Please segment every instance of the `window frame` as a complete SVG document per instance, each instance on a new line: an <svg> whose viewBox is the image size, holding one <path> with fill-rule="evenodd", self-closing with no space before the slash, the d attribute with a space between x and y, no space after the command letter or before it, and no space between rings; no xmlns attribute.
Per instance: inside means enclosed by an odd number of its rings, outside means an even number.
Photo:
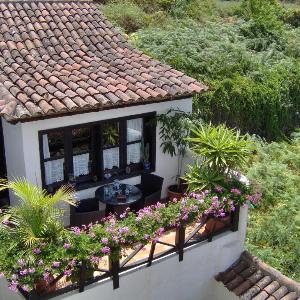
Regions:
<svg viewBox="0 0 300 300"><path fill-rule="evenodd" d="M127 165L127 145L137 142L127 142L127 120L142 118L143 120L143 137L145 137L145 127L146 119L155 119L157 113L155 112L142 113L144 114L133 115L79 124L42 130L38 132L39 143L40 161L42 185L45 189L55 190L64 184L69 183L69 174L74 173L73 168L73 152L72 129L87 127L91 128L91 135L92 143L90 151L92 155L91 159L92 163L91 168L92 175L86 175L93 178L89 181L84 181L82 182L77 180L75 186L76 190L82 190L109 183L116 179L124 179L138 176L144 173L150 173L155 171L156 167L156 125L152 125L150 135L151 140L150 155L151 169L147 171L143 169L133 171L129 174L126 174L125 169ZM52 159L44 159L43 146L43 135L56 131L63 131L64 135L64 157L64 176L65 180L60 182L56 182L46 186L45 179L45 162ZM119 169L122 174L114 176L110 179L104 179L103 156L103 145L102 128L103 124L109 122L119 122L119 154L120 164ZM97 181L94 177L97 176Z"/></svg>

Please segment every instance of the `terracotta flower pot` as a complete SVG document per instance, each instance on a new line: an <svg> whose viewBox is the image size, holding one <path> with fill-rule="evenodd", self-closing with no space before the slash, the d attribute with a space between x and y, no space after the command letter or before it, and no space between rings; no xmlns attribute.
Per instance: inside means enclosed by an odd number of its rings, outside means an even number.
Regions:
<svg viewBox="0 0 300 300"><path fill-rule="evenodd" d="M229 225L231 220L230 216L226 216L222 218L212 217L208 218L206 223L204 233L207 235L211 235L211 234L220 230Z"/></svg>
<svg viewBox="0 0 300 300"><path fill-rule="evenodd" d="M50 273L48 280L44 280L43 278L37 280L35 284L35 291L39 294L44 293L44 292L48 293L52 292L56 290L56 283L52 285L50 285L53 280L55 279L53 275L51 274Z"/></svg>
<svg viewBox="0 0 300 300"><path fill-rule="evenodd" d="M174 199L179 200L184 197L185 192L187 187L185 184L180 184L179 188L178 190L178 185L173 185L169 186L167 190L169 199L172 201Z"/></svg>

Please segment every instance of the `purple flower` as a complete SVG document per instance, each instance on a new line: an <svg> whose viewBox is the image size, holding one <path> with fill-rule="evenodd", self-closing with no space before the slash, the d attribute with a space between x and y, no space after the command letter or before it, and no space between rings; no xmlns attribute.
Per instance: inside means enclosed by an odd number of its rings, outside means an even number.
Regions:
<svg viewBox="0 0 300 300"><path fill-rule="evenodd" d="M70 249L71 248L71 244L69 243L65 243L63 247L65 248L63 249Z"/></svg>
<svg viewBox="0 0 300 300"><path fill-rule="evenodd" d="M27 285L23 285L25 286L22 286L22 290L26 292L29 292L29 287Z"/></svg>
<svg viewBox="0 0 300 300"><path fill-rule="evenodd" d="M65 270L64 273L65 276L70 277L72 274L72 270L68 269L69 270Z"/></svg>
<svg viewBox="0 0 300 300"><path fill-rule="evenodd" d="M92 256L90 259L91 262L95 264L99 264L100 260L100 258L96 256Z"/></svg>
<svg viewBox="0 0 300 300"><path fill-rule="evenodd" d="M23 259L18 259L17 262L19 266L24 266L25 264L25 260Z"/></svg>
<svg viewBox="0 0 300 300"><path fill-rule="evenodd" d="M10 284L9 287L10 290L16 292L17 292L17 290L18 282L13 280Z"/></svg>
<svg viewBox="0 0 300 300"><path fill-rule="evenodd" d="M71 229L76 235L80 235L81 231L79 227L72 227Z"/></svg>
<svg viewBox="0 0 300 300"><path fill-rule="evenodd" d="M38 266L42 266L44 264L43 260L39 260L37 264Z"/></svg>
<svg viewBox="0 0 300 300"><path fill-rule="evenodd" d="M52 267L55 268L59 268L60 266L60 262L53 262Z"/></svg>
<svg viewBox="0 0 300 300"><path fill-rule="evenodd" d="M223 190L224 189L220 186L216 186L215 189L216 192L221 193Z"/></svg>
<svg viewBox="0 0 300 300"><path fill-rule="evenodd" d="M107 243L108 245L108 238L102 238L101 242L106 245Z"/></svg>
<svg viewBox="0 0 300 300"><path fill-rule="evenodd" d="M37 255L39 255L41 253L41 249L39 248L35 248L37 249L33 249L33 253Z"/></svg>
<svg viewBox="0 0 300 300"><path fill-rule="evenodd" d="M26 276L28 274L28 270L26 269L22 270L18 273L22 276Z"/></svg>
<svg viewBox="0 0 300 300"><path fill-rule="evenodd" d="M145 234L144 237L145 240L149 240L150 236L149 234Z"/></svg>
<svg viewBox="0 0 300 300"><path fill-rule="evenodd" d="M240 189L235 188L233 188L231 189L231 193L232 193L239 196L243 193L239 190Z"/></svg>
<svg viewBox="0 0 300 300"><path fill-rule="evenodd" d="M4 225L9 225L10 224L9 220L3 220L2 223Z"/></svg>
<svg viewBox="0 0 300 300"><path fill-rule="evenodd" d="M47 272L46 271L43 275L43 279L46 281L50 280L49 279L50 274Z"/></svg>
<svg viewBox="0 0 300 300"><path fill-rule="evenodd" d="M163 228L159 228L157 232L158 235L162 235L165 231L165 229Z"/></svg>
<svg viewBox="0 0 300 300"><path fill-rule="evenodd" d="M129 232L129 228L127 227L121 227L123 228L119 228L119 233L121 234L128 233Z"/></svg>
<svg viewBox="0 0 300 300"><path fill-rule="evenodd" d="M225 217L227 215L223 212L221 212L220 215L220 217Z"/></svg>
<svg viewBox="0 0 300 300"><path fill-rule="evenodd" d="M106 246L102 248L101 251L103 254L109 254L110 252L110 248L107 246Z"/></svg>
<svg viewBox="0 0 300 300"><path fill-rule="evenodd" d="M28 271L29 274L31 274L35 273L35 268L29 268Z"/></svg>

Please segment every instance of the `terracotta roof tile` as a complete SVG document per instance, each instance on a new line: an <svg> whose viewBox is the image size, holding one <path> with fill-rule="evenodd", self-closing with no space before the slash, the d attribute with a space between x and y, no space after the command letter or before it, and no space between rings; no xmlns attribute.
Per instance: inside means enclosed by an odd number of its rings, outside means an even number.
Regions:
<svg viewBox="0 0 300 300"><path fill-rule="evenodd" d="M265 264L257 258L252 256L247 252L245 251L238 260L229 268L224 272L219 273L216 277L216 280L221 282L230 290L242 299L245 300L296 300L300 295L300 284L286 277L276 270Z"/></svg>
<svg viewBox="0 0 300 300"><path fill-rule="evenodd" d="M92 2L38 2L31 1L27 2L0 2L0 115L12 122L32 120L37 117L41 118L75 112L103 109L128 103L137 105L152 102L165 101L188 96L205 91L207 87L182 73L149 57L131 46L116 30L99 11L97 5Z"/></svg>

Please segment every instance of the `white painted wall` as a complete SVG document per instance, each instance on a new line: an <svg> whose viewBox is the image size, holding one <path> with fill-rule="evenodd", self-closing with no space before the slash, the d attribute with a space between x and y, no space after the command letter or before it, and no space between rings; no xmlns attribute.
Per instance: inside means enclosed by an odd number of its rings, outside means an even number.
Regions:
<svg viewBox="0 0 300 300"><path fill-rule="evenodd" d="M8 176L11 180L12 177L25 177L32 182L38 185L42 185L38 134L39 130L44 130L61 127L81 124L103 120L133 115L156 111L158 115L167 112L170 108L179 109L188 112L192 111L192 97L187 99L129 107L82 114L75 115L24 123L15 125L11 125L3 120L3 128L5 144ZM162 153L160 146L161 142L159 138L159 129L157 129L156 168L156 174L161 176L165 179L163 189L163 196L165 196L167 186L174 183L175 179L173 176L177 174L177 158L172 158L168 155ZM86 190L80 191L77 194L78 199L92 198L97 187ZM125 182L135 184L140 182L140 177L136 177L125 180ZM15 203L13 196L10 203Z"/></svg>
<svg viewBox="0 0 300 300"><path fill-rule="evenodd" d="M185 250L184 255L184 260L179 263L177 254L173 254L154 262L152 266L148 268L144 266L129 271L121 275L120 280L120 288L113 291L111 279L96 283L87 287L84 293L72 292L53 299L59 300L63 299L70 300L88 300L92 299L111 300L216 300L233 300L237 299L234 294L227 291L226 288L215 281L214 276L223 271L233 264L244 250L244 244L247 222L247 208L242 208L240 214L239 232L228 232L214 238L211 243L205 242L195 245ZM5 282L2 278L2 287L0 283L0 300L22 300L20 295L18 299L16 295L11 298L6 287L4 287Z"/></svg>

